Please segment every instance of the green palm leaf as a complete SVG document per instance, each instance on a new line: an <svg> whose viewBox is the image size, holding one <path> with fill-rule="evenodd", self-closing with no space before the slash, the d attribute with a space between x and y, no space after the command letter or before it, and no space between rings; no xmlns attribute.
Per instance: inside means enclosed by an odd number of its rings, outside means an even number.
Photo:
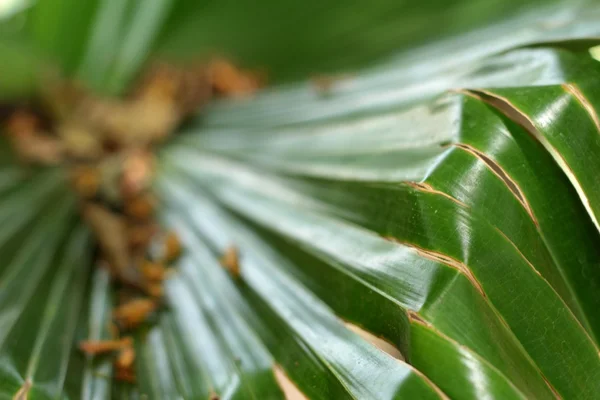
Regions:
<svg viewBox="0 0 600 400"><path fill-rule="evenodd" d="M102 93L122 94L150 56L182 60L213 54L215 47L251 65L269 66L276 81L285 82L318 71L350 70L396 51L394 58L369 66L323 93L304 83L278 85L247 101L221 101L208 107L161 151L156 190L162 200L162 221L181 235L185 250L166 286L166 306L155 322L136 333L137 384L114 383L110 358L85 357L75 349L78 341L107 339L113 298L107 271L93 266L89 234L77 219L77 201L66 189L66 174L61 169L37 170L22 167L4 142L0 157L0 399L95 398L201 399L214 395L235 399L332 398L370 399L595 398L600 395L600 319L598 315L600 278L598 99L600 66L586 50L598 41L600 9L591 2L543 4L511 9L503 2L458 1L443 14L435 1L405 12L392 1L382 0L363 11L334 2L287 5L274 2L247 18L247 4L159 0L155 2L43 0L6 18L0 38L0 59L8 68L0 79L0 100L22 98L37 90L46 73L56 66ZM233 244L240 250L241 275L233 276L219 265L220 256ZM446 18L455 22L436 32L423 23L442 25Z"/></svg>

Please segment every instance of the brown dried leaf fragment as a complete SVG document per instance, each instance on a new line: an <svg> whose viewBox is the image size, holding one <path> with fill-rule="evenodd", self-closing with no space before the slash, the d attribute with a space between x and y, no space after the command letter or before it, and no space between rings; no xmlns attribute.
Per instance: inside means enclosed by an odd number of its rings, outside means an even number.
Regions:
<svg viewBox="0 0 600 400"><path fill-rule="evenodd" d="M103 200L111 204L118 205L122 204L123 198L121 188L121 181L123 174L123 164L127 156L121 152L117 152L117 153L105 156L97 165L101 178L100 194Z"/></svg>
<svg viewBox="0 0 600 400"><path fill-rule="evenodd" d="M103 146L98 133L90 129L81 123L77 123L72 121L56 126L56 133L63 143L65 152L68 156L80 160L95 160L100 158L103 153Z"/></svg>
<svg viewBox="0 0 600 400"><path fill-rule="evenodd" d="M154 213L156 206L156 199L149 193L145 193L131 199L126 200L124 207L124 213L128 216L137 220L144 221L150 219Z"/></svg>
<svg viewBox="0 0 600 400"><path fill-rule="evenodd" d="M128 282L132 280L132 273L128 271L130 264L130 257L126 232L126 225L123 218L104 207L93 203L87 203L83 209L83 214L84 218L91 228L95 235L104 256L108 262L112 272L118 277Z"/></svg>
<svg viewBox="0 0 600 400"><path fill-rule="evenodd" d="M175 232L171 231L166 234L164 241L164 253L162 259L165 263L169 263L173 261L178 258L182 251L182 246L180 240L178 236Z"/></svg>
<svg viewBox="0 0 600 400"><path fill-rule="evenodd" d="M63 160L63 149L62 144L59 140L42 133L37 133L21 137L15 140L15 144L18 154L27 162L46 165L57 165Z"/></svg>
<svg viewBox="0 0 600 400"><path fill-rule="evenodd" d="M166 269L163 264L144 260L141 265L142 273L145 279L152 281L162 281L165 277L166 273Z"/></svg>
<svg viewBox="0 0 600 400"><path fill-rule="evenodd" d="M28 111L24 110L18 110L11 114L6 123L6 128L10 135L16 135L29 134L38 131L40 128L40 122L38 118L32 113Z"/></svg>
<svg viewBox="0 0 600 400"><path fill-rule="evenodd" d="M91 355L102 354L120 350L127 348L132 346L133 342L132 337L125 337L119 340L89 341L81 341L78 346L80 350L87 354Z"/></svg>
<svg viewBox="0 0 600 400"><path fill-rule="evenodd" d="M154 157L149 151L138 150L128 154L123 163L121 182L121 193L124 198L132 198L149 189L154 169Z"/></svg>
<svg viewBox="0 0 600 400"><path fill-rule="evenodd" d="M173 66L163 63L155 63L144 75L135 89L132 97L137 99L146 98L160 99L166 101L173 101L176 97L178 92L183 70Z"/></svg>
<svg viewBox="0 0 600 400"><path fill-rule="evenodd" d="M149 222L151 223L141 223L129 224L127 228L128 246L132 249L146 248L150 243L152 239L158 232L158 228L155 223Z"/></svg>
<svg viewBox="0 0 600 400"><path fill-rule="evenodd" d="M230 275L236 278L240 277L240 273L239 256L238 249L234 246L229 246L224 253L220 261L221 265L230 273Z"/></svg>
<svg viewBox="0 0 600 400"><path fill-rule="evenodd" d="M102 140L116 144L118 148L142 148L163 139L174 130L180 118L178 110L172 102L153 98L125 101L112 100L89 97L78 111L79 118L86 120L86 126L102 135Z"/></svg>
<svg viewBox="0 0 600 400"><path fill-rule="evenodd" d="M16 111L9 119L6 125L9 137L22 161L28 163L47 165L55 165L61 162L64 157L64 148L62 142L58 139L39 130L39 121L37 117L31 113L26 111Z"/></svg>
<svg viewBox="0 0 600 400"><path fill-rule="evenodd" d="M137 383L136 382L136 376L133 368L117 368L119 367L115 368L114 377L117 381L125 382L133 384Z"/></svg>
<svg viewBox="0 0 600 400"><path fill-rule="evenodd" d="M113 312L113 317L119 325L127 329L131 329L136 327L145 321L157 308L157 304L155 300L141 298L137 298L126 303L116 308Z"/></svg>
<svg viewBox="0 0 600 400"><path fill-rule="evenodd" d="M162 297L163 297L164 293L163 285L160 283L150 283L146 285L145 290L151 297L158 299Z"/></svg>
<svg viewBox="0 0 600 400"><path fill-rule="evenodd" d="M178 67L162 63L156 63L145 75L134 92L132 98L137 101L155 101L173 104L179 115L179 120L192 113L198 110L199 107L207 103L212 96L212 89L210 84L208 71L205 65L195 65L183 67Z"/></svg>
<svg viewBox="0 0 600 400"><path fill-rule="evenodd" d="M213 90L209 80L209 76L208 71L205 65L198 65L185 69L181 75L179 83L180 87L177 96L177 103L180 110L184 116L190 115L198 110L202 106L209 102L213 94Z"/></svg>
<svg viewBox="0 0 600 400"><path fill-rule="evenodd" d="M122 349L119 353L117 358L115 362L117 368L123 369L127 369L132 367L136 356L134 348L131 346Z"/></svg>
<svg viewBox="0 0 600 400"><path fill-rule="evenodd" d="M210 82L216 93L230 97L246 97L252 94L262 86L262 80L259 74L241 70L230 62L224 59L215 59L208 65L208 71Z"/></svg>
<svg viewBox="0 0 600 400"><path fill-rule="evenodd" d="M72 186L79 195L85 199L87 199L95 197L99 190L101 179L100 173L93 165L83 165L74 167L71 171L71 178Z"/></svg>

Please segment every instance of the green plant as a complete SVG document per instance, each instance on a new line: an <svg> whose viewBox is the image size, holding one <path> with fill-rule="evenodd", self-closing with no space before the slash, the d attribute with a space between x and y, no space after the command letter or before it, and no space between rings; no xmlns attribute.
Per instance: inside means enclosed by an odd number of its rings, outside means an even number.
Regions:
<svg viewBox="0 0 600 400"><path fill-rule="evenodd" d="M8 145L2 144L0 156L0 398L103 398L200 399L216 393L222 398L267 399L301 394L312 399L545 398L592 399L600 396L600 234L600 135L600 65L589 53L599 34L600 8L592 2L541 4L503 14L507 2L458 1L442 12L433 0L407 13L385 0L371 6L313 2L302 6L275 2L247 18L249 4L236 2L115 1L46 0L17 12L2 24L0 90L4 101L17 101L34 93L45 60L102 92L120 95L150 55L182 60L211 52L209 44L250 64L270 67L276 80L286 82L313 72L355 68L402 45L399 56L365 69L323 92L303 83L278 86L248 101L225 101L209 106L161 151L156 190L163 202L161 218L181 235L185 249L176 274L165 283L169 307L156 322L137 333L137 386L112 382L110 360L86 358L75 349L76 340L106 338L112 301L107 273L93 268L89 233L77 218L75 201L61 169L27 170L18 166ZM232 244L239 248L241 276L230 276L218 263L219 256ZM457 22L436 33L430 26L447 18ZM365 336L388 350L387 354L366 341Z"/></svg>

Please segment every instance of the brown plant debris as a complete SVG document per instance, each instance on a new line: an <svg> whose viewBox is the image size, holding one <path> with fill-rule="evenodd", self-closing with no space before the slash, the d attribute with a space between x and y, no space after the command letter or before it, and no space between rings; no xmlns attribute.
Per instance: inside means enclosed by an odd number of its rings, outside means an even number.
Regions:
<svg viewBox="0 0 600 400"><path fill-rule="evenodd" d="M232 97L246 97L252 94L259 88L264 85L265 77L260 72L242 71L229 61L219 58L210 62L208 66L208 74L210 83L216 94Z"/></svg>
<svg viewBox="0 0 600 400"><path fill-rule="evenodd" d="M161 257L163 262L167 263L172 261L178 257L181 253L182 249L181 243L176 233L171 231L167 233L164 242L164 248L163 253Z"/></svg>
<svg viewBox="0 0 600 400"><path fill-rule="evenodd" d="M132 346L133 342L131 337L128 336L118 340L90 341L81 341L79 344L79 349L85 353L91 355L108 353L124 349Z"/></svg>
<svg viewBox="0 0 600 400"><path fill-rule="evenodd" d="M147 320L147 318L157 309L158 304L155 300L146 298L137 298L118 306L113 312L113 317L118 326L125 330L135 328Z"/></svg>
<svg viewBox="0 0 600 400"><path fill-rule="evenodd" d="M63 160L64 154L63 142L40 129L40 122L38 118L30 112L17 110L6 122L6 131L17 153L22 161L48 165L54 165L59 163Z"/></svg>
<svg viewBox="0 0 600 400"><path fill-rule="evenodd" d="M145 260L141 265L141 269L145 279L149 281L156 281L160 282L165 278L166 274L166 269L164 265L160 263L156 262L149 261Z"/></svg>
<svg viewBox="0 0 600 400"><path fill-rule="evenodd" d="M229 272L232 277L236 278L240 278L240 270L239 255L237 247L233 246L229 246L224 253L220 261L222 266Z"/></svg>
<svg viewBox="0 0 600 400"><path fill-rule="evenodd" d="M142 222L144 223L138 223L133 221L129 221L127 227L127 231L128 243L129 247L133 250L140 248L147 248L151 241L159 231L158 225L152 221Z"/></svg>
<svg viewBox="0 0 600 400"><path fill-rule="evenodd" d="M128 368L121 368L117 366L115 369L114 374L114 379L118 381L134 384L136 383L136 377L135 372L132 366Z"/></svg>
<svg viewBox="0 0 600 400"><path fill-rule="evenodd" d="M100 188L101 177L98 169L90 165L80 165L72 168L71 173L72 186L77 193L84 199L89 199L93 198L97 195Z"/></svg>
<svg viewBox="0 0 600 400"><path fill-rule="evenodd" d="M128 283L135 284L136 280L134 275L135 271L130 268L131 262L130 254L128 250L128 246L126 226L126 220L119 214L111 211L106 207L99 204L90 202L83 205L83 217L92 230L97 240L104 257L107 261L114 276Z"/></svg>
<svg viewBox="0 0 600 400"><path fill-rule="evenodd" d="M39 98L24 106L10 106L0 114L0 131L6 134L22 163L46 166L61 164L68 169L69 182L78 198L82 217L93 233L97 242L100 265L107 265L117 289L119 301L113 312L113 340L79 342L80 351L90 355L111 354L115 356L115 379L135 383L134 359L135 354L131 337L118 338L121 332L131 330L146 322L159 309L163 295L163 282L168 276L169 267L182 252L182 245L176 232L163 230L154 218L159 202L150 190L155 167L154 147L168 138L183 121L216 96L246 97L253 94L264 82L264 74L241 69L221 57L206 63L184 68L161 63L151 66L128 96L120 99L101 97L88 91L78 83L57 79L45 82ZM232 248L225 254L225 264L232 273L240 275L236 250Z"/></svg>
<svg viewBox="0 0 600 400"><path fill-rule="evenodd" d="M122 349L119 353L115 363L118 368L126 369L132 367L136 356L135 351L131 345Z"/></svg>

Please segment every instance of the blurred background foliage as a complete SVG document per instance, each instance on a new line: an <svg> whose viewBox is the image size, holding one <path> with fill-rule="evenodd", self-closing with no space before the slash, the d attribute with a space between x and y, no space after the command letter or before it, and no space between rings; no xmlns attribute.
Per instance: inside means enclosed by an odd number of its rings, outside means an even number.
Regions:
<svg viewBox="0 0 600 400"><path fill-rule="evenodd" d="M28 88L27 79L35 75L31 60L36 55L52 65L58 65L68 74L75 74L88 80L95 89L119 94L148 56L177 61L190 61L218 55L228 57L245 67L260 68L267 72L271 83L282 83L302 79L315 74L351 71L377 63L393 54L397 57L434 40L464 33L479 27L489 27L500 21L522 27L527 20L538 20L545 15L558 15L558 20L570 17L589 2L585 0L570 1L466 0L447 1L433 0L418 1L374 0L367 3L362 1L314 0L299 2L291 0L278 1L230 0L221 1L165 0L46 0L32 7L36 0L6 0L0 9L0 61L5 71L11 69L17 72L2 74L11 77L12 82L0 82L4 95Z"/></svg>

